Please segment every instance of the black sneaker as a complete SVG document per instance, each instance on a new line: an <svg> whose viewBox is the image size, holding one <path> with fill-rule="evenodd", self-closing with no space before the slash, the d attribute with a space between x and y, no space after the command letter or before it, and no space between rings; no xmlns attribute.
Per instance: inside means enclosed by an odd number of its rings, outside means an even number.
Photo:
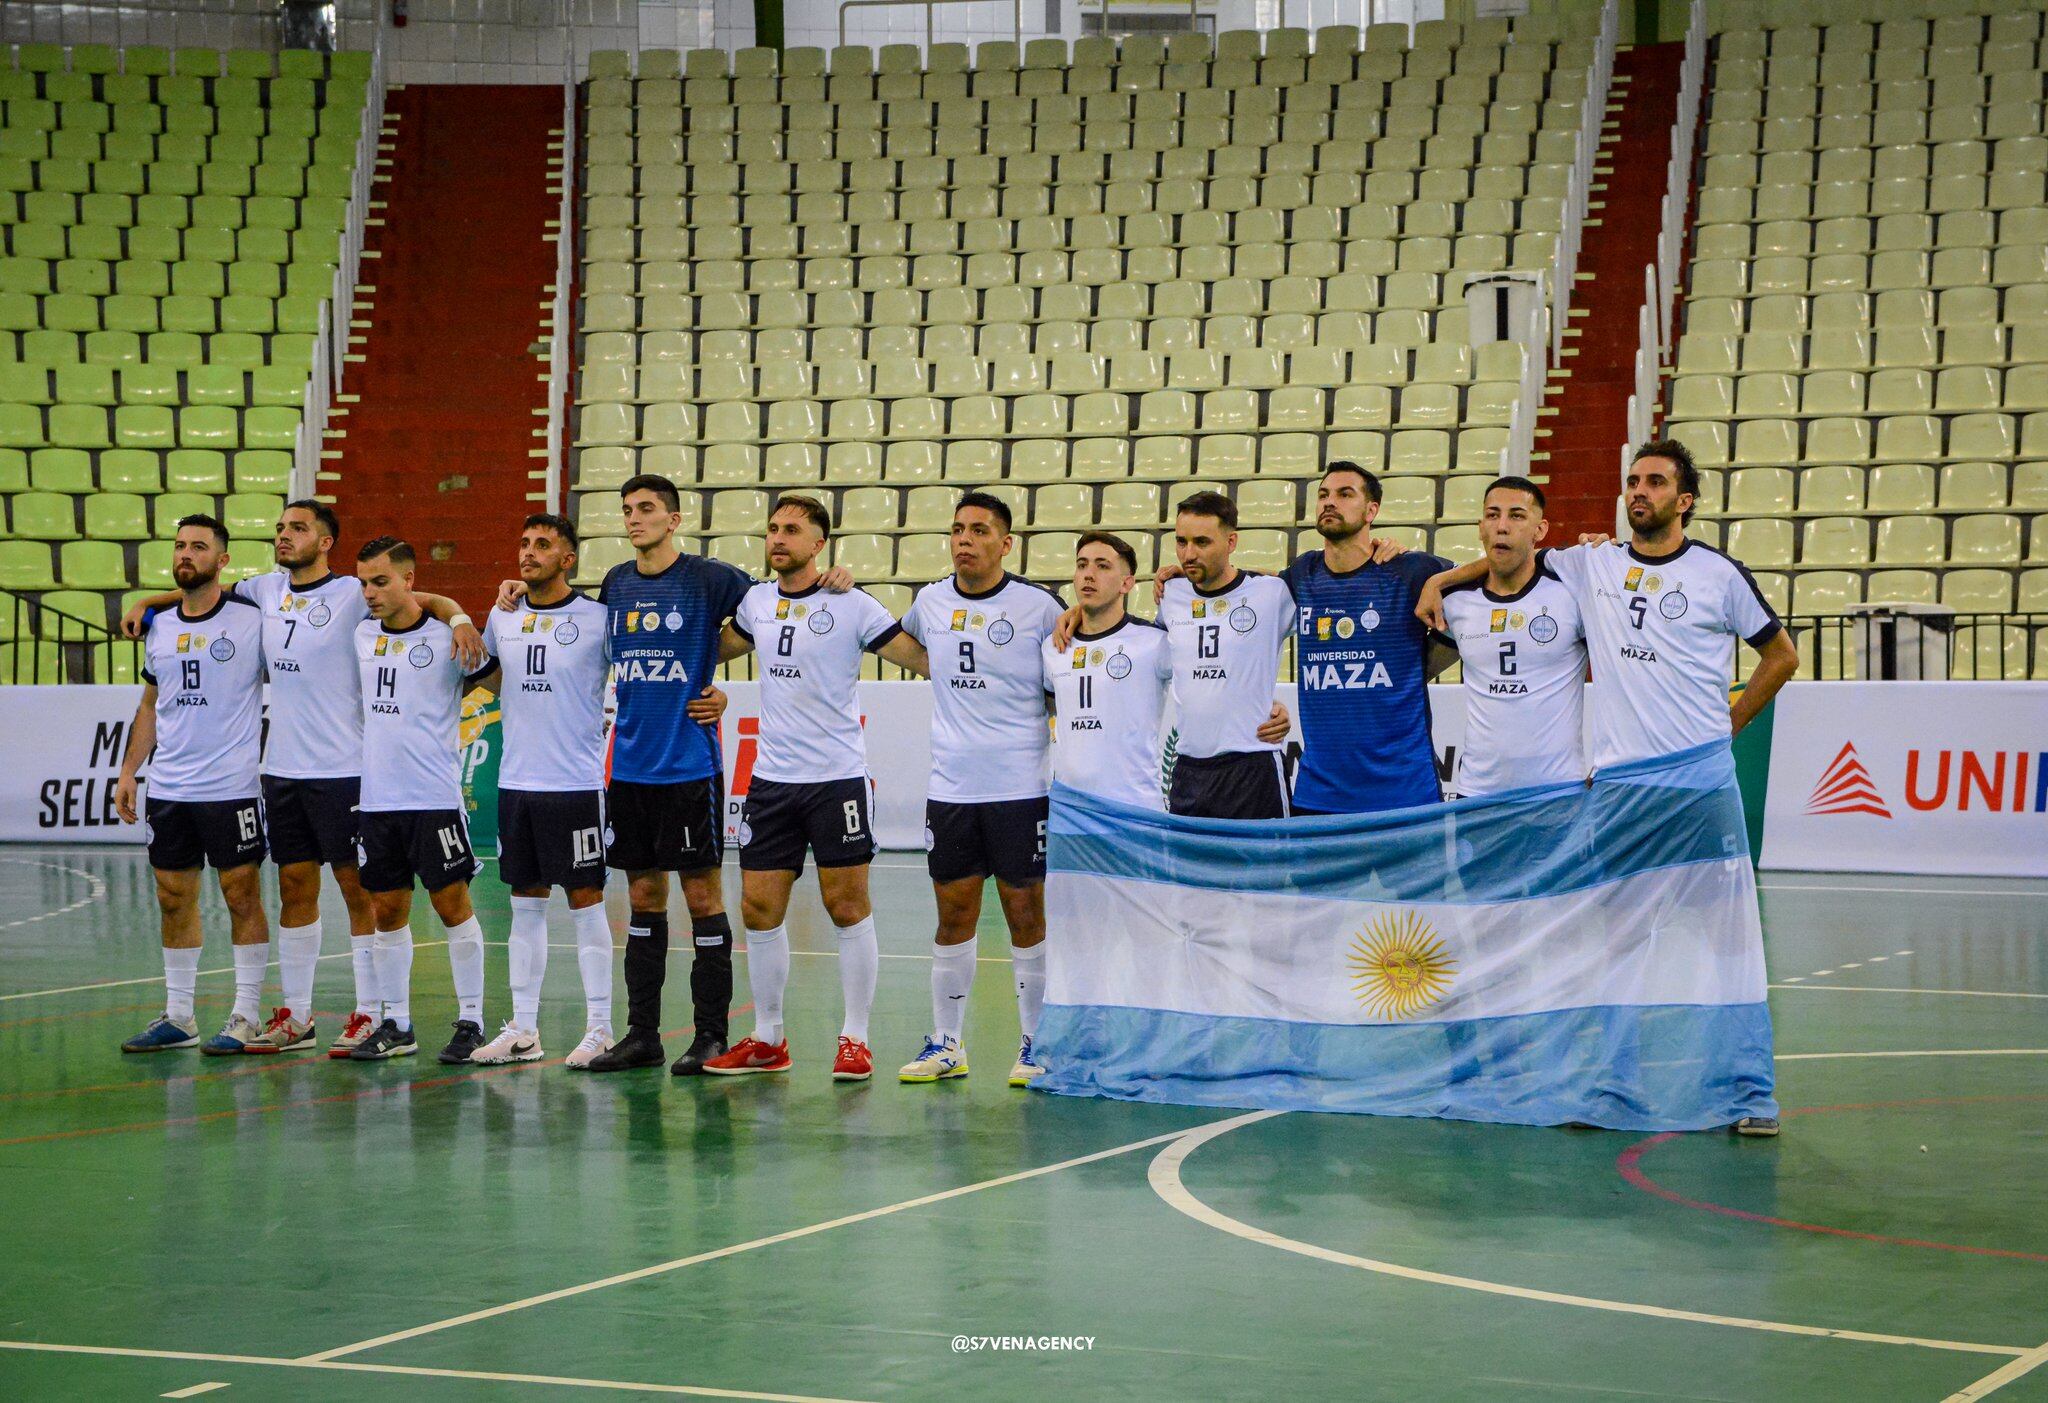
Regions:
<svg viewBox="0 0 2048 1403"><path fill-rule="evenodd" d="M1748 1137L1776 1137L1780 1132L1780 1123L1777 1117L1752 1116L1743 1118L1734 1123L1731 1128L1736 1135Z"/></svg>
<svg viewBox="0 0 2048 1403"><path fill-rule="evenodd" d="M589 1062L586 1070L598 1073L658 1066L665 1060L665 1052L659 1036L649 1030L629 1028L624 1037Z"/></svg>
<svg viewBox="0 0 2048 1403"><path fill-rule="evenodd" d="M418 1046L415 1034L411 1028L399 1029L394 1020L386 1018L366 1038L347 1052L349 1060L385 1060L389 1058L413 1056L418 1052Z"/></svg>
<svg viewBox="0 0 2048 1403"><path fill-rule="evenodd" d="M484 1045L486 1041L482 1027L475 1021L464 1019L454 1023L454 1034L449 1042L438 1055L439 1063L452 1065L468 1063L473 1052Z"/></svg>
<svg viewBox="0 0 2048 1403"><path fill-rule="evenodd" d="M704 1064L711 1059L725 1054L729 1049L725 1039L700 1032L696 1034L688 1049L670 1065L670 1074L677 1076L695 1076L704 1074Z"/></svg>

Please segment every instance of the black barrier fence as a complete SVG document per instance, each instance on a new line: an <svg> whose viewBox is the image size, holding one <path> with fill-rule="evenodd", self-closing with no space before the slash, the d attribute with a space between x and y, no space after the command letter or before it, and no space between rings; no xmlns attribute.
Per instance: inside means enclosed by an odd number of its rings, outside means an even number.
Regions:
<svg viewBox="0 0 2048 1403"><path fill-rule="evenodd" d="M0 684L29 685L131 683L140 682L141 644L120 638L106 627L107 596L92 591L56 591L33 596L0 589Z"/></svg>

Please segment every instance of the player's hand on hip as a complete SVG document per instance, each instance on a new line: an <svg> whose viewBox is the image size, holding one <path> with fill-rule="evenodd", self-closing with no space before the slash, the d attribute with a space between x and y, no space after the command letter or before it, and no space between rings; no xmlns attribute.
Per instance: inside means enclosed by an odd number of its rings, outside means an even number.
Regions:
<svg viewBox="0 0 2048 1403"><path fill-rule="evenodd" d="M1433 577L1425 583L1419 595L1415 610L1415 616L1433 630L1444 631L1447 625L1443 607L1441 587L1437 578Z"/></svg>
<svg viewBox="0 0 2048 1403"><path fill-rule="evenodd" d="M473 623L466 619L451 626L451 636L456 658L466 672L474 672L483 666L487 656L480 633Z"/></svg>
<svg viewBox="0 0 2048 1403"><path fill-rule="evenodd" d="M138 786L135 778L131 776L123 776L118 780L114 796L117 813L124 823L132 824L137 822L138 816L136 808Z"/></svg>
<svg viewBox="0 0 2048 1403"><path fill-rule="evenodd" d="M522 580L510 579L500 582L496 603L498 609L510 612L519 608L527 593L527 586Z"/></svg>
<svg viewBox="0 0 2048 1403"><path fill-rule="evenodd" d="M855 578L852 572L845 567L836 565L820 573L819 582L827 593L841 594L851 591L855 586Z"/></svg>
<svg viewBox="0 0 2048 1403"><path fill-rule="evenodd" d="M1073 636L1078 630L1083 619L1081 607L1075 605L1065 610L1056 621L1051 636L1055 651L1063 651L1071 645Z"/></svg>
<svg viewBox="0 0 2048 1403"><path fill-rule="evenodd" d="M1369 558L1371 562L1377 564L1384 563L1406 552L1407 548L1398 542L1388 537L1375 537L1370 541Z"/></svg>
<svg viewBox="0 0 2048 1403"><path fill-rule="evenodd" d="M1282 703L1275 701L1267 720L1257 728L1256 735L1261 742L1272 744L1284 743L1291 730L1291 717L1289 711Z"/></svg>
<svg viewBox="0 0 2048 1403"><path fill-rule="evenodd" d="M691 720L706 726L715 726L719 724L729 702L728 695L714 685L706 687L700 695L686 704L686 713Z"/></svg>

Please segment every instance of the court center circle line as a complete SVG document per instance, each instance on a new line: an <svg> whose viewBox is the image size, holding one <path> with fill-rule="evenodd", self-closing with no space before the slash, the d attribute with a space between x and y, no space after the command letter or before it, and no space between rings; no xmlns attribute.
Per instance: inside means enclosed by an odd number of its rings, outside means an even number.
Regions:
<svg viewBox="0 0 2048 1403"><path fill-rule="evenodd" d="M105 899L109 889L105 879L91 872L64 864L24 858L5 858L0 861L8 864L36 867L82 877L89 883L90 888L86 896L67 905L24 918L0 923L0 930L10 930L67 914Z"/></svg>
<svg viewBox="0 0 2048 1403"><path fill-rule="evenodd" d="M1817 1337L2011 1357L2026 1356L2035 1346L2020 1347L1899 1335L1723 1315L1551 1291L1426 1270L1356 1255L1287 1237L1222 1214L1193 1195L1182 1182L1182 1165L1197 1148L1237 1128L1286 1113L1274 1110L1263 1115L1197 1127L1169 1142L1150 1163L1147 1177L1154 1192L1172 1208L1206 1226L1258 1244L1327 1262L1407 1280L1524 1300L1645 1317L1798 1336Z"/></svg>

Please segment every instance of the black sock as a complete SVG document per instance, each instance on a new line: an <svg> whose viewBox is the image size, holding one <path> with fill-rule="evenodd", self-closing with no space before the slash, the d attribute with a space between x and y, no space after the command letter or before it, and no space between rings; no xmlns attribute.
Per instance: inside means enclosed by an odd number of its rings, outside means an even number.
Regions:
<svg viewBox="0 0 2048 1403"><path fill-rule="evenodd" d="M728 1022L733 986L732 956L733 942L729 921L724 912L692 921L694 948L691 979L696 1034L724 1041L728 1036Z"/></svg>
<svg viewBox="0 0 2048 1403"><path fill-rule="evenodd" d="M623 971L627 990L629 1027L659 1035L661 1001L669 944L668 919L666 913L633 912L630 916Z"/></svg>

